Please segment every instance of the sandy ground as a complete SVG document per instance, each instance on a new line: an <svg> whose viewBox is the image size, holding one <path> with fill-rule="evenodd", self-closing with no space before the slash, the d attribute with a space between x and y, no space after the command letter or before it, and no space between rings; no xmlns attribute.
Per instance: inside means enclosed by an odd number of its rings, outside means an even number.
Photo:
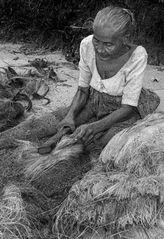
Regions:
<svg viewBox="0 0 164 239"><path fill-rule="evenodd" d="M78 69L73 64L66 61L62 53L58 51L51 53L48 52L43 54L41 50L35 54L31 54L25 55L20 49L21 45L15 44L11 44L0 44L0 67L12 66L15 70L19 72L19 71L23 73L27 71L31 67L22 67L28 64L28 60L33 60L36 58L44 59L52 63L53 68L57 74L60 80L67 80L63 83L55 83L51 80L47 80L48 85L50 86L50 90L46 96L51 99L51 103L45 106L45 100L33 100L33 107L29 115L34 114L39 116L48 112L51 112L62 106L69 106L77 88L78 78ZM157 110L158 111L164 111L164 66L153 66L148 65L145 73L144 82L144 86L155 91L161 98L161 102Z"/></svg>
<svg viewBox="0 0 164 239"><path fill-rule="evenodd" d="M53 68L57 75L60 80L64 80L67 82L54 84L53 80L47 80L47 84L49 85L50 89L46 96L51 100L51 103L47 105L45 100L33 100L33 106L31 111L26 115L28 116L32 114L39 116L48 113L46 112L51 112L62 106L69 106L72 100L72 98L76 91L77 87L78 72L77 68L71 63L67 62L61 52L47 53L42 54L42 51L36 54L32 54L24 55L20 50L21 45L15 44L0 44L0 67L4 67L11 66L18 72L23 73L30 69L32 67L22 67L28 64L28 60L33 60L36 58L40 58L52 63Z"/></svg>
<svg viewBox="0 0 164 239"><path fill-rule="evenodd" d="M159 106L156 111L161 112L159 111L164 111L164 66L156 66L148 65L145 73L144 82L144 86L156 92L159 96L161 101Z"/></svg>

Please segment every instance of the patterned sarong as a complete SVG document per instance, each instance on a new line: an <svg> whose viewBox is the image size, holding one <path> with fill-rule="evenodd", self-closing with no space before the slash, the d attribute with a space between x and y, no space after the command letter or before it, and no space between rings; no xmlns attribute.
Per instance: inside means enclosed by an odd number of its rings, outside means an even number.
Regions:
<svg viewBox="0 0 164 239"><path fill-rule="evenodd" d="M142 88L139 100L138 107L134 108L134 112L131 118L125 121L116 124L108 130L104 132L99 136L95 137L94 142L91 143L88 147L89 150L93 150L94 147L95 149L95 144L97 149L101 151L113 136L125 128L129 127L134 124L137 120L144 118L147 115L154 112L158 106L160 102L160 98L158 97L156 93L153 92L148 89ZM120 96L112 96L105 93L101 93L91 87L90 88L89 97L86 105L75 120L77 126L87 123L99 120L104 117L110 114L114 111L120 108L121 106L122 97Z"/></svg>

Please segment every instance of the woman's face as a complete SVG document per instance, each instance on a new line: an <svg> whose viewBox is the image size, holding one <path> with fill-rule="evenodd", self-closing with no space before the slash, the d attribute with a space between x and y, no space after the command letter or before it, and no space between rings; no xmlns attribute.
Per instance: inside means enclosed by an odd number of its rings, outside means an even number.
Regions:
<svg viewBox="0 0 164 239"><path fill-rule="evenodd" d="M96 54L98 55L100 59L105 60L107 60L116 57L119 51L123 45L123 41L121 37L108 28L96 27L96 29L94 29L93 40L93 45L95 49Z"/></svg>

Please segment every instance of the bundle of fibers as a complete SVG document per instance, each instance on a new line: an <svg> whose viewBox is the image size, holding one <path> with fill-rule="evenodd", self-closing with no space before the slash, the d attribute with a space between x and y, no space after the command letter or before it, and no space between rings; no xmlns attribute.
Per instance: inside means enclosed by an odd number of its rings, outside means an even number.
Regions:
<svg viewBox="0 0 164 239"><path fill-rule="evenodd" d="M69 233L69 237L76 234L75 238L82 233L81 228L85 231L89 227L94 231L98 228L103 227L107 227L109 233L123 231L136 225L142 225L145 231L151 228L155 228L159 221L164 219L164 159L164 114L154 114L149 116L144 120L137 123L134 127L124 130L115 136L108 144L102 153L99 158L99 167L88 172L82 180L73 185L67 198L58 211L56 223L53 229L60 235ZM164 239L164 231L163 236Z"/></svg>
<svg viewBox="0 0 164 239"><path fill-rule="evenodd" d="M55 149L49 154L45 155L41 155L38 153L36 144L25 141L22 143L25 144L21 148L19 152L19 161L21 172L23 172L26 179L28 183L30 182L32 186L36 188L43 193L48 197L59 199L60 196L61 200L66 197L71 186L82 177L82 175L90 169L90 163L89 156L83 154L83 144L79 143L71 136L64 136L57 145Z"/></svg>
<svg viewBox="0 0 164 239"><path fill-rule="evenodd" d="M144 227L140 226L134 226L133 228L129 229L126 230L118 233L117 236L118 239L162 239L164 238L163 234L164 236L164 228L163 228L159 226L160 227L156 227L145 229Z"/></svg>
<svg viewBox="0 0 164 239"><path fill-rule="evenodd" d="M20 122L21 122L22 117L24 114L24 109L21 103L11 101L11 100L4 99L0 99L0 132L2 132L10 128L15 126Z"/></svg>
<svg viewBox="0 0 164 239"><path fill-rule="evenodd" d="M155 165L160 162L163 158L164 154L163 150L164 142L164 113L155 113L150 115L149 115L144 119L139 121L132 127L130 127L120 132L112 138L102 152L99 158L99 162L103 164L107 171L110 171L112 167L120 168L122 170L128 169L129 171L134 169L136 173L136 167L138 168L138 172L143 169L147 166L153 170L153 161ZM148 164L152 163L152 165Z"/></svg>
<svg viewBox="0 0 164 239"><path fill-rule="evenodd" d="M38 143L39 140L46 137L50 136L56 133L57 131L57 125L59 121L61 113L57 111L50 113L45 114L47 115L39 116L31 116L26 119L14 127L4 131L0 133L0 150L6 148L13 147L13 142L16 140L27 140Z"/></svg>
<svg viewBox="0 0 164 239"><path fill-rule="evenodd" d="M32 238L30 227L30 224L27 218L25 209L23 201L19 190L16 186L12 185L5 187L4 190L2 197L1 195L0 204L0 238L5 239L25 239Z"/></svg>
<svg viewBox="0 0 164 239"><path fill-rule="evenodd" d="M108 233L113 234L113 231L121 231L126 229L127 227L135 225L143 225L144 228L154 227L158 222L161 217L163 221L164 211L164 203L159 203L159 199L157 195L149 194L141 195L137 187L141 187L141 185L138 186L139 180L131 175L127 175L124 173L118 173L114 172L110 174L103 172L97 172L91 171L86 174L82 180L73 185L67 198L60 208L57 214L56 222L54 226L54 232L56 232L60 235L67 235L68 237L75 238L84 232L89 228L94 232L99 228L108 227Z"/></svg>
<svg viewBox="0 0 164 239"><path fill-rule="evenodd" d="M23 151L21 156L24 163L24 169L26 178L33 180L31 181L35 180L47 171L56 166L59 162L64 161L69 161L70 158L78 157L78 156L81 152L82 154L83 148L82 144L77 144L74 138L68 136L64 136L51 153L52 154L45 155L41 155L37 152L37 148L33 145L31 143L31 147L28 147Z"/></svg>
<svg viewBox="0 0 164 239"><path fill-rule="evenodd" d="M62 204L57 213L55 223L53 227L53 233L58 235L58 238L64 238L61 236L65 235L66 238L73 238L71 239L79 238L89 230L87 229L92 229L93 231L97 231L98 227L103 224L104 224L103 211L101 208L103 201L95 205L93 198L94 197L101 192L103 188L110 185L108 178L104 172L100 172L91 170L83 178L83 179L74 184L70 191L68 196L66 200ZM106 213L113 211L112 205L108 205L104 207L104 211L107 210ZM95 222L98 224L95 226Z"/></svg>
<svg viewBox="0 0 164 239"><path fill-rule="evenodd" d="M104 229L103 228L99 228L94 231L90 231L92 230L88 228L86 231L81 234L79 238L82 239L163 239L163 231L164 231L161 227L157 227L146 229L141 226L136 227L135 225L133 228L129 229L127 228L126 230L122 231L116 232L112 234L108 232Z"/></svg>
<svg viewBox="0 0 164 239"><path fill-rule="evenodd" d="M27 217L30 223L30 227L33 235L33 238L37 239L44 238L49 238L48 235L51 234L51 212L56 205L51 202L44 194L30 185L27 185L23 184L19 186L21 193L22 198L26 206L26 209Z"/></svg>

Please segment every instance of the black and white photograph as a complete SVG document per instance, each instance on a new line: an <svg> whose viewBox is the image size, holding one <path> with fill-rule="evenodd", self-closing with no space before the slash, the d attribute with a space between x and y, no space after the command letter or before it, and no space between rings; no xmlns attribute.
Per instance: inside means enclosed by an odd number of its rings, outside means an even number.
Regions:
<svg viewBox="0 0 164 239"><path fill-rule="evenodd" d="M164 0L46 0L0 0L0 239L164 239Z"/></svg>

